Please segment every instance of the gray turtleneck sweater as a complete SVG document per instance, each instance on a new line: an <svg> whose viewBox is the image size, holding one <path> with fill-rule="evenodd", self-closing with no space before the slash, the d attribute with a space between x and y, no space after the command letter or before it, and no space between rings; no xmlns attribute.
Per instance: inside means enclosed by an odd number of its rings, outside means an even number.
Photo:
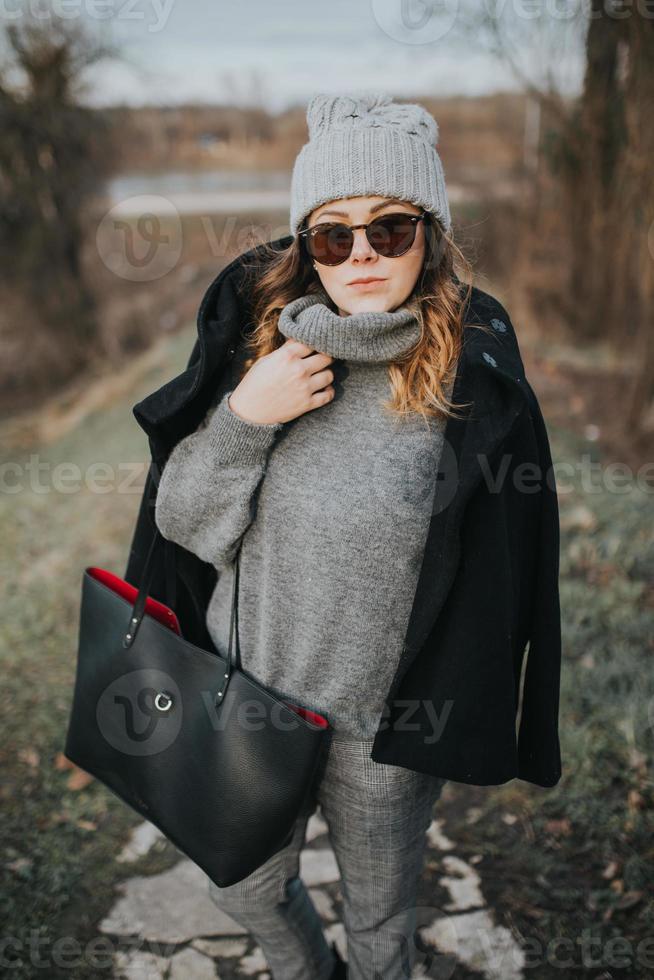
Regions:
<svg viewBox="0 0 654 980"><path fill-rule="evenodd" d="M198 429L175 445L162 472L154 517L163 535L215 565L220 575L207 609L207 627L220 654L227 654L234 558L241 543L238 620L241 667L282 697L326 715L341 738L371 738L375 734L403 644L423 555L443 438L444 420L397 416L381 404L391 396L387 362L411 348L420 338L420 325L405 306L390 312L364 312L342 317L331 309L324 291L294 299L281 310L279 331L333 357L335 399L286 423L266 424L247 422L230 409L226 391Z"/></svg>

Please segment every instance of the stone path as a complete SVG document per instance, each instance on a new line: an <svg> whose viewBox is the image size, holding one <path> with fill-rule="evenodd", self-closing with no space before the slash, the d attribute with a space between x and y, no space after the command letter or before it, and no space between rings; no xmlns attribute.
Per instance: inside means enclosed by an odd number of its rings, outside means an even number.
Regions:
<svg viewBox="0 0 654 980"><path fill-rule="evenodd" d="M112 939L116 950L114 976L118 980L234 980L251 977L261 980L271 979L262 951L252 937L213 903L208 892L208 877L191 861L185 858L163 873L130 877L118 886L119 897L98 929ZM429 829L427 861L436 872L439 889L450 897L441 907L417 905L419 935L427 951L420 954L413 978L465 976L501 980L523 980L525 958L509 930L495 923L492 911L485 905L475 865L456 856L454 843L443 834L443 819L434 819ZM308 822L306 842L300 858L300 873L322 918L327 941L334 940L342 955L346 959L346 938L338 913L341 901L339 872L319 806ZM128 864L144 856L163 835L147 821L137 826L117 862Z"/></svg>

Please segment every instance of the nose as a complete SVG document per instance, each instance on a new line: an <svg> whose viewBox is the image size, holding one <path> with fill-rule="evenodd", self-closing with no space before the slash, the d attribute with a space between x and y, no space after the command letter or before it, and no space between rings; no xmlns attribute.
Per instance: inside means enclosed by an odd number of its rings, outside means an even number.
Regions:
<svg viewBox="0 0 654 980"><path fill-rule="evenodd" d="M370 244L367 238L365 228L358 228L353 231L354 237L354 241L351 256L352 261L364 261L368 262L377 257L377 254Z"/></svg>

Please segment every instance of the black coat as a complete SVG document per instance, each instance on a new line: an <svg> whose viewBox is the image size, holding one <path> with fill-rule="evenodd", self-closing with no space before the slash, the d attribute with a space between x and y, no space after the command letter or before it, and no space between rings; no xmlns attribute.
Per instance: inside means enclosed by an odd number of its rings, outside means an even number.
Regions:
<svg viewBox="0 0 654 980"><path fill-rule="evenodd" d="M371 759L474 785L500 784L516 777L541 786L555 786L561 774L558 722L561 651L559 592L559 514L548 437L539 404L525 376L517 340L507 311L493 296L474 287L465 323L485 322L492 327L492 336L475 329L466 329L452 397L456 402L475 401L471 413L463 420L448 419L425 550L405 641L374 741ZM198 427L212 403L224 370L238 383L238 364L245 355L242 339L252 327L245 270L263 258L255 247L229 263L207 288L198 312L196 340L186 370L133 406L134 415L148 436L152 458L134 533L125 579L137 586L155 527L153 516L157 479L174 444ZM149 594L175 607L186 639L215 652L205 621L206 609L218 577L215 567L173 542L166 542L166 561L157 570ZM528 656L520 695L521 668L528 643ZM273 247L288 247L290 236L273 242Z"/></svg>

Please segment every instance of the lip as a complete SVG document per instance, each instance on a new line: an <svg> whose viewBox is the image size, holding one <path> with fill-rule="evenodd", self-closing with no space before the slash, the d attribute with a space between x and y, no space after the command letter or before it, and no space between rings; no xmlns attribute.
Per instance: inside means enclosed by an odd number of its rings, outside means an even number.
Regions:
<svg viewBox="0 0 654 980"><path fill-rule="evenodd" d="M357 287L370 286L387 280L381 277L367 277L351 281L348 285Z"/></svg>

